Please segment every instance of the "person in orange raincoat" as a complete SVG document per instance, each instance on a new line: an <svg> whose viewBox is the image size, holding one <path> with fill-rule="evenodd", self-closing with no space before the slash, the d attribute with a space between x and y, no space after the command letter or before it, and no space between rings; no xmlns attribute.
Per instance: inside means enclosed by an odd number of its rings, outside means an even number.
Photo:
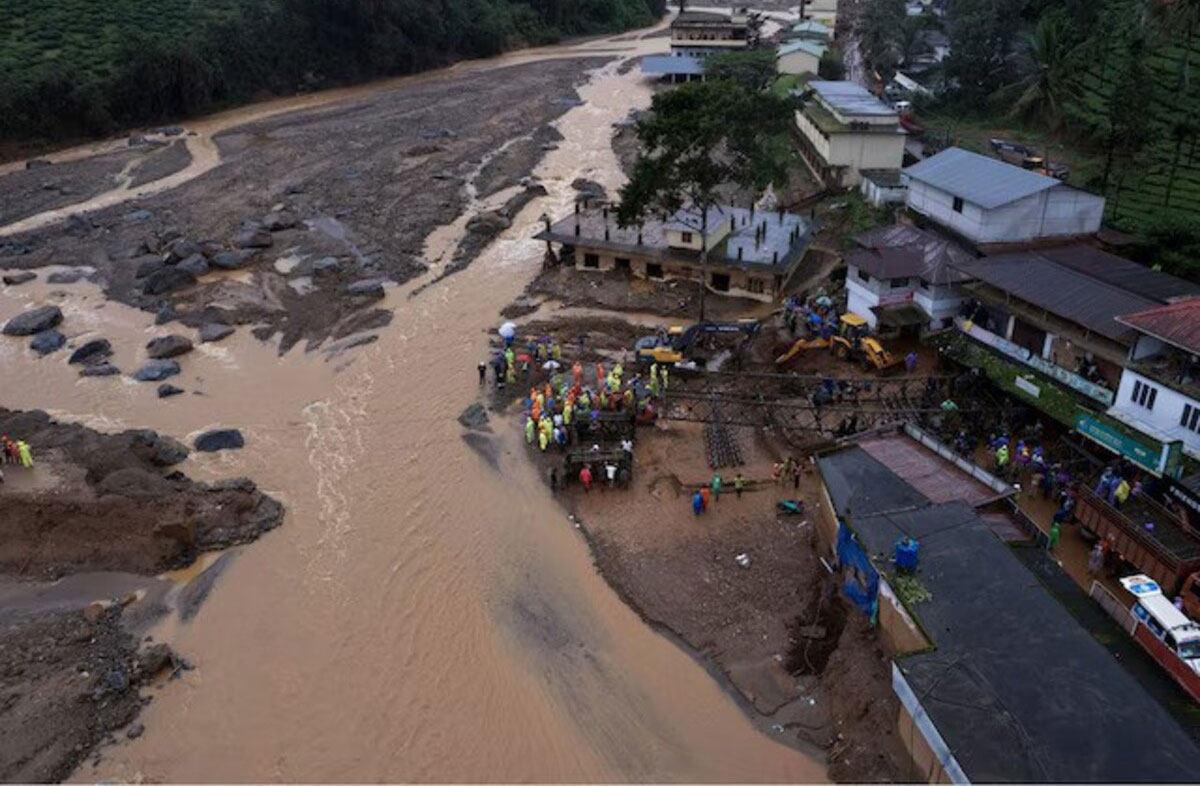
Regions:
<svg viewBox="0 0 1200 786"><path fill-rule="evenodd" d="M583 373L583 368L581 362L577 361L572 365L572 374L574 385L580 387Z"/></svg>

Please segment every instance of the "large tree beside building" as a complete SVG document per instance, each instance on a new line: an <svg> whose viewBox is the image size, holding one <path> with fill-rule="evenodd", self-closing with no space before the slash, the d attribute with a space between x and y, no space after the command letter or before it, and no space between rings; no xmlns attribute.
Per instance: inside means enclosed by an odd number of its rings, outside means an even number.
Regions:
<svg viewBox="0 0 1200 786"><path fill-rule="evenodd" d="M950 53L946 63L947 76L957 87L963 97L977 101L981 105L988 96L1011 81L1013 45L1020 28L1023 0L950 0L949 6L947 31L950 42Z"/></svg>
<svg viewBox="0 0 1200 786"><path fill-rule="evenodd" d="M712 79L701 83L690 83L654 96L650 113L637 124L637 134L642 147L629 182L621 189L617 217L622 226L636 225L648 215L675 214L687 207L702 241L700 268L705 268L709 250L707 243L709 211L719 204L720 188L734 184L757 195L771 185L786 182L788 164L792 154L789 134L794 118L795 101L768 91L749 89L733 79Z"/></svg>

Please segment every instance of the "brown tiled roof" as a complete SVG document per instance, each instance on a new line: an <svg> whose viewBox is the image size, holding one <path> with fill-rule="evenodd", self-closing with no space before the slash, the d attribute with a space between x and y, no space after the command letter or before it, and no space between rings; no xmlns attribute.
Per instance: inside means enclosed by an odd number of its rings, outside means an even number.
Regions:
<svg viewBox="0 0 1200 786"><path fill-rule="evenodd" d="M1117 317L1117 321L1194 353L1200 354L1200 296L1168 305Z"/></svg>

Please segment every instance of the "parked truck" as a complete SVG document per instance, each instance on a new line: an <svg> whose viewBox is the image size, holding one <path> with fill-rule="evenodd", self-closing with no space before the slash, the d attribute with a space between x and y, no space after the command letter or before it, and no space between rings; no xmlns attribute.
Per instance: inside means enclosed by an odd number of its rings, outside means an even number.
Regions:
<svg viewBox="0 0 1200 786"><path fill-rule="evenodd" d="M1082 526L1107 542L1111 553L1154 580L1168 597L1182 596L1185 614L1195 620L1200 620L1200 539L1175 516L1153 500L1143 496L1131 497L1120 511L1087 488L1080 488L1077 497L1076 517Z"/></svg>

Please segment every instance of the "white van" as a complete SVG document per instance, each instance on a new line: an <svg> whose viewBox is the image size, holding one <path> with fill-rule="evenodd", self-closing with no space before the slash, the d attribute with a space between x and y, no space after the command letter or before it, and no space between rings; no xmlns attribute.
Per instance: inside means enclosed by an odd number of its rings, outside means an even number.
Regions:
<svg viewBox="0 0 1200 786"><path fill-rule="evenodd" d="M1187 617L1164 596L1158 584L1147 576L1140 574L1120 579L1122 586L1137 598L1131 610L1134 616L1182 660L1200 675L1200 626Z"/></svg>

